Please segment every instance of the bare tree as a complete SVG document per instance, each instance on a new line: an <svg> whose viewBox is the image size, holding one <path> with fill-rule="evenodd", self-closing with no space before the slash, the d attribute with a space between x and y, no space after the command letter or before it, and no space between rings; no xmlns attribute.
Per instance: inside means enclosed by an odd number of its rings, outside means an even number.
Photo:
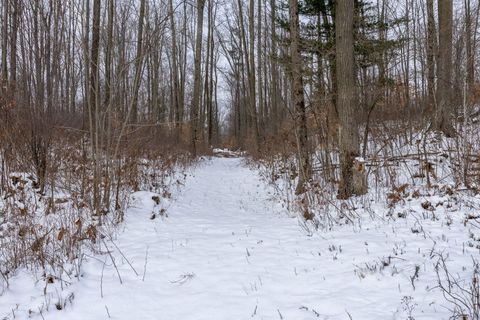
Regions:
<svg viewBox="0 0 480 320"><path fill-rule="evenodd" d="M2 80L6 83L8 79L8 67L7 63L8 45L8 33L9 35L8 26L9 8L8 1L4 1L3 4L2 21L3 19L2 30L2 56L1 60L2 64ZM4 87L3 83L1 87Z"/></svg>
<svg viewBox="0 0 480 320"><path fill-rule="evenodd" d="M452 57L453 9L453 4L452 0L438 0L438 7L439 33L439 52L437 64L438 74L437 102L433 125L433 129L444 133L447 137L451 137L455 135L455 130L453 126L452 86Z"/></svg>
<svg viewBox="0 0 480 320"><path fill-rule="evenodd" d="M92 37L90 60L90 74L89 115L90 130L95 169L94 167L93 196L93 205L96 211L96 215L99 215L100 209L100 192L99 187L100 181L99 145L100 141L99 124L99 102L100 96L99 73L99 57L100 35L100 19L101 5L100 0L94 0L93 6Z"/></svg>
<svg viewBox="0 0 480 320"><path fill-rule="evenodd" d="M366 180L363 176L364 172L363 164L358 161L360 147L359 143L358 124L356 116L358 107L357 101L355 77L354 50L354 36L353 32L354 20L354 1L348 0L338 0L336 3L335 13L336 35L336 68L337 90L337 105L339 117L339 140L340 162L340 181L338 193L338 198L342 199L346 199L354 195L361 195L367 192Z"/></svg>
<svg viewBox="0 0 480 320"><path fill-rule="evenodd" d="M271 114L272 130L275 135L277 132L280 119L279 116L279 97L278 78L279 80L277 61L277 49L276 16L277 9L276 6L276 0L270 0L271 13L270 28L271 46L270 53L271 87L271 97L270 102Z"/></svg>
<svg viewBox="0 0 480 320"><path fill-rule="evenodd" d="M298 149L298 157L300 168L300 174L296 190L297 194L305 192L305 184L310 180L311 174L310 154L309 150L308 141L307 120L304 94L303 75L303 63L301 55L298 9L298 0L289 0L290 26L291 71L292 77L292 99L294 106L294 114L296 130L296 138Z"/></svg>
<svg viewBox="0 0 480 320"><path fill-rule="evenodd" d="M131 116L132 120L132 123L137 123L138 119L138 92L140 88L141 75L143 70L143 62L144 58L143 49L143 34L145 14L146 0L141 0L140 3L138 24L137 33L137 44L135 62L135 79L133 91Z"/></svg>
<svg viewBox="0 0 480 320"><path fill-rule="evenodd" d="M172 95L173 101L173 106L175 114L175 119L174 117L176 132L175 134L177 141L179 136L181 128L181 122L182 120L180 116L181 115L180 98L179 78L178 71L178 61L177 38L175 20L175 14L173 6L173 0L169 0L169 6L170 26L171 30L172 60L172 71L173 79L172 87L173 91Z"/></svg>
<svg viewBox="0 0 480 320"><path fill-rule="evenodd" d="M18 24L20 13L20 4L18 0L13 0L12 9L13 9L11 21L11 25L12 25L11 29L10 38L10 75L9 86L8 91L9 89L9 95L13 97L15 96L16 83L17 79L17 52Z"/></svg>
<svg viewBox="0 0 480 320"><path fill-rule="evenodd" d="M434 11L434 0L427 0L426 4L427 18L427 87L427 101L429 112L433 111L435 96L435 59L437 48L437 36L435 20Z"/></svg>
<svg viewBox="0 0 480 320"><path fill-rule="evenodd" d="M192 150L193 156L197 156L198 140L198 122L200 102L200 97L201 95L200 90L201 78L200 80L201 72L201 60L202 48L203 26L205 0L197 0L197 19L196 32L194 66L194 77L193 94L191 106L191 136Z"/></svg>
<svg viewBox="0 0 480 320"><path fill-rule="evenodd" d="M249 7L249 48L250 68L248 74L250 93L250 104L252 120L253 124L255 146L257 153L260 149L260 136L258 124L258 117L256 93L256 82L255 59L255 22L254 17L255 9L254 0L250 0Z"/></svg>
<svg viewBox="0 0 480 320"><path fill-rule="evenodd" d="M472 12L471 0L464 0L465 14L465 33L466 41L465 39L466 59L466 80L468 88L467 88L470 92L473 88L475 77L475 52L474 45L475 37L472 31L475 26L473 20L474 16Z"/></svg>
<svg viewBox="0 0 480 320"><path fill-rule="evenodd" d="M263 83L263 76L262 72L263 68L262 53L262 4L260 0L257 3L257 28L256 26L257 32L257 65L258 93L259 97L258 102L258 120L260 124L264 124L264 106Z"/></svg>

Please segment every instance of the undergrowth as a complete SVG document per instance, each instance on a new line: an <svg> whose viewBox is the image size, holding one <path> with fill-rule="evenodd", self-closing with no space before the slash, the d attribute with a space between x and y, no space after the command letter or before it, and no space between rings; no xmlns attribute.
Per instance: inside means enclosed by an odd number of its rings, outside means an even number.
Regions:
<svg viewBox="0 0 480 320"><path fill-rule="evenodd" d="M93 161L89 151L84 148L82 143L63 143L51 144L48 149L48 167L46 171L44 188L39 182L39 178L33 165L19 157L5 165L5 153L0 157L4 165L1 169L2 185L0 192L0 295L9 288L10 280L22 269L34 275L44 285L46 294L47 287L53 284L65 288L80 278L82 273L82 264L86 258L95 254L107 254L103 248L106 242L111 241L118 225L122 223L130 194L135 191L141 190L150 191L158 195L155 200L159 202L171 196L173 188L181 186L186 177L185 170L193 161L187 153L164 153L150 150L134 156L124 154L110 161L111 167L104 167L100 187L102 198L102 208L99 215L93 206Z"/></svg>

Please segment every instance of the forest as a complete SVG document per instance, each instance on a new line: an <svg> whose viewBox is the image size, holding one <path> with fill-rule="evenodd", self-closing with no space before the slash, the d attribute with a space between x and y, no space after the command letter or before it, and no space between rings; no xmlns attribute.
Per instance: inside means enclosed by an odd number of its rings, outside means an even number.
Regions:
<svg viewBox="0 0 480 320"><path fill-rule="evenodd" d="M480 319L480 108L479 43L480 0L1 0L0 13L0 319L409 319Z"/></svg>

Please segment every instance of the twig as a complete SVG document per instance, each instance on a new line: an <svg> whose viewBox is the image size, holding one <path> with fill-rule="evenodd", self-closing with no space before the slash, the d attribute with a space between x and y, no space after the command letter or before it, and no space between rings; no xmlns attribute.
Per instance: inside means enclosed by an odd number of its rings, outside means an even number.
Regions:
<svg viewBox="0 0 480 320"><path fill-rule="evenodd" d="M106 258L105 260L102 267L101 278L100 288L101 290L101 298L103 298L104 297L103 292L103 281L104 271L106 263Z"/></svg>
<svg viewBox="0 0 480 320"><path fill-rule="evenodd" d="M110 317L111 319L111 316L109 312L109 310L106 304L105 306L106 311L109 319Z"/></svg>
<svg viewBox="0 0 480 320"><path fill-rule="evenodd" d="M121 285L123 282L118 268L115 262L115 260L109 249L108 251L108 248L103 238L102 237L102 241L107 249L107 253L110 257L117 274Z"/></svg>
<svg viewBox="0 0 480 320"><path fill-rule="evenodd" d="M144 269L142 279L143 282L145 279L146 271L148 260L148 256L149 246L147 246L145 257Z"/></svg>
<svg viewBox="0 0 480 320"><path fill-rule="evenodd" d="M351 315L348 311L349 310L345 310L345 311L347 314L350 320L354 320L353 319Z"/></svg>
<svg viewBox="0 0 480 320"><path fill-rule="evenodd" d="M108 235L109 239L114 246L118 251L123 258L125 259L127 263L131 268L134 272L136 276L139 276L138 272L136 270L133 266L120 249L115 243L110 235Z"/></svg>

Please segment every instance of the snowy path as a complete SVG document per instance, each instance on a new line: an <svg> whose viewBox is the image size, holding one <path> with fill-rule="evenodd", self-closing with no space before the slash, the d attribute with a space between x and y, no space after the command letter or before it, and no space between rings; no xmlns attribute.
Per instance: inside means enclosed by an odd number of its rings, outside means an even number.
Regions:
<svg viewBox="0 0 480 320"><path fill-rule="evenodd" d="M405 250L401 234L394 239L390 237L392 227L364 229L360 234L349 227L308 237L295 220L286 216L276 204L269 199L268 186L252 171L244 166L241 159L214 158L201 164L193 172L194 176L188 178L184 189L168 210L169 218L150 220L148 210L140 208L130 210L116 243L136 271L137 275L119 253L114 254L123 283L120 284L115 268L108 266L103 269L103 262L92 259L85 263L83 280L69 288L75 295L73 303L61 311L54 310L43 315L47 319L115 319L199 320L227 319L349 319L349 313L353 319L406 319L402 297L412 296L418 304L416 319L439 319L438 311L444 316L446 311L434 301L440 297L439 293L426 295L426 286L414 291L409 278L414 272L415 264L429 266L417 247L425 247L424 240L415 235L408 235L412 250ZM392 254L392 246L407 252L395 266L396 274L390 269L360 277L355 272L355 267ZM435 280L433 274L425 278L427 284Z"/></svg>

